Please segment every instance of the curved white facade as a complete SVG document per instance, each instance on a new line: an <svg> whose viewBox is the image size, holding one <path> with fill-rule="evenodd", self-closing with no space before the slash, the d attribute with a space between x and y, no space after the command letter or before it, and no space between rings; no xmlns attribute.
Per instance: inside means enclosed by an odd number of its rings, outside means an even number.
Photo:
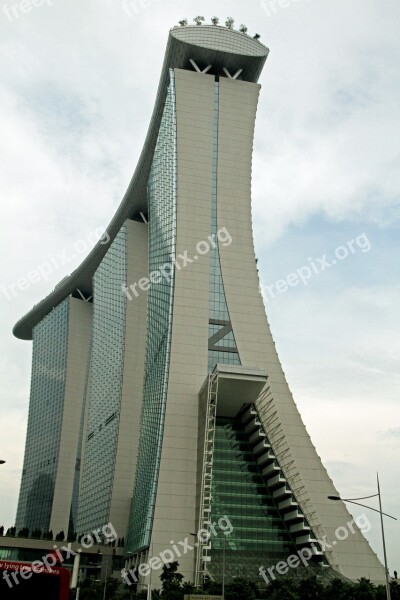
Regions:
<svg viewBox="0 0 400 600"><path fill-rule="evenodd" d="M91 357L87 367L88 382L80 406L84 409L78 524L80 530L103 525L99 519L112 520L120 538L127 536L125 549L128 565L131 569L202 527L211 530L211 516L231 512L235 542L228 543L231 559L247 569L246 556L257 557L259 568L295 549L312 548L312 567L323 570L329 568L351 579L384 580L383 568L342 502L328 502L327 495L338 495L307 433L288 386L273 341L259 289L251 222L251 169L254 128L260 88L257 82L269 50L245 34L214 26L190 26L171 29L155 107L143 151L128 191L107 230L111 245L98 244L79 268L14 326L15 336L28 340L53 308L78 290L93 297ZM200 581L201 574L215 576L221 551L219 539L179 557L180 569L187 579ZM336 533L351 523L351 533L341 541ZM104 394L99 385L107 386L107 368L115 379ZM97 482L96 455L102 457L97 468L108 481ZM52 514L60 516L58 492ZM124 293L121 281L126 281L124 302L117 296ZM151 222L144 224L140 212Z"/></svg>

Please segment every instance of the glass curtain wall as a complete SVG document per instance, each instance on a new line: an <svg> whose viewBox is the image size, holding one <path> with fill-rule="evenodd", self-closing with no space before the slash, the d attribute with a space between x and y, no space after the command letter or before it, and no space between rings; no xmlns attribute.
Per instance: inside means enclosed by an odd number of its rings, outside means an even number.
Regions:
<svg viewBox="0 0 400 600"><path fill-rule="evenodd" d="M31 388L25 454L16 523L16 529L27 528L32 532L35 528L48 532L52 508L57 467L64 402L67 357L68 335L69 299L67 298L42 320L33 330L33 347Z"/></svg>
<svg viewBox="0 0 400 600"><path fill-rule="evenodd" d="M212 247L210 253L210 293L209 300L210 304L209 329L208 369L211 373L216 363L227 364L241 364L232 328L223 285L220 263L218 241L216 247ZM214 82L214 118L213 141L212 178L211 223L211 232L217 242L217 180L218 158L218 136L219 114L219 82Z"/></svg>
<svg viewBox="0 0 400 600"><path fill-rule="evenodd" d="M233 527L232 533L226 537L222 533L212 539L212 559L209 570L220 581L224 549L225 555L226 574L230 576L260 578L258 567L264 564L270 565L286 559L295 549L294 543L261 474L260 469L253 455L244 426L239 419L232 419L217 417L213 465L211 522L218 522L219 517L227 515Z"/></svg>
<svg viewBox="0 0 400 600"><path fill-rule="evenodd" d="M173 262L175 258L176 223L176 123L174 73L170 69L170 81L148 184L149 226L149 273L163 269L165 274L160 281L151 285L148 296L147 337L144 388L137 468L131 512L127 536L126 551L135 552L148 546L152 525L163 435L164 420L168 383L170 342L172 323L174 273Z"/></svg>
<svg viewBox="0 0 400 600"><path fill-rule="evenodd" d="M125 321L127 296L121 292L122 285L126 283L127 274L126 228L124 225L112 243L95 274L93 279L94 299L92 329L92 350L90 366L90 382L89 409L82 481L79 499L77 533L85 533L108 523L113 481L113 477L118 435L124 359L125 337Z"/></svg>

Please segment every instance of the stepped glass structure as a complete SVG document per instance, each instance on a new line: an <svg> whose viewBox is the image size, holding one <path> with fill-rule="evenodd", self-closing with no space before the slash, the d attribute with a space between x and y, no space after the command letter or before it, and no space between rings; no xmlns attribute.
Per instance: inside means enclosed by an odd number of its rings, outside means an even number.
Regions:
<svg viewBox="0 0 400 600"><path fill-rule="evenodd" d="M309 568L354 579L384 580L383 568L356 524L345 538L342 531L352 519L343 503L326 500L337 493L308 435L285 378L271 334L259 288L251 224L251 176L253 137L260 86L257 82L269 52L257 39L232 29L212 25L175 27L170 31L155 106L144 148L128 189L107 230L109 242L100 241L83 263L15 325L15 336L33 341L32 385L25 456L16 526L86 533L111 522L124 543L127 566L132 569L202 529L209 533L196 548L177 557L184 577L200 585L205 575L219 582L224 562L227 576L261 577L259 571L307 547L311 553ZM228 537L214 524L227 517L233 529Z"/></svg>

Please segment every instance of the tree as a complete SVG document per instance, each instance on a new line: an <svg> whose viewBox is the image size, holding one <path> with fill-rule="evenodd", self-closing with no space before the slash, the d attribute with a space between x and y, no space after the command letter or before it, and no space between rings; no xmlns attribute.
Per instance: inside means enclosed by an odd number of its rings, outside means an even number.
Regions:
<svg viewBox="0 0 400 600"><path fill-rule="evenodd" d="M77 533L73 531L70 531L68 532L67 541L76 541L77 537Z"/></svg>
<svg viewBox="0 0 400 600"><path fill-rule="evenodd" d="M194 594L198 591L191 582L184 582L181 587L181 592L183 595L188 594L186 595Z"/></svg>
<svg viewBox="0 0 400 600"><path fill-rule="evenodd" d="M61 531L56 535L55 540L58 541L64 541L65 535L64 531L63 530Z"/></svg>
<svg viewBox="0 0 400 600"><path fill-rule="evenodd" d="M214 15L211 19L211 23L216 26L219 24L219 18L215 16Z"/></svg>
<svg viewBox="0 0 400 600"><path fill-rule="evenodd" d="M187 19L183 19L178 22L180 26L184 26L188 25L188 21Z"/></svg>
<svg viewBox="0 0 400 600"><path fill-rule="evenodd" d="M200 26L205 20L204 16L196 16L193 20L196 24L196 25Z"/></svg>
<svg viewBox="0 0 400 600"><path fill-rule="evenodd" d="M400 600L400 586L397 581L392 581L390 584L391 596L392 600ZM384 586L379 586L382 587Z"/></svg>
<svg viewBox="0 0 400 600"><path fill-rule="evenodd" d="M257 587L255 583L248 580L241 578L237 578L234 582L227 585L226 588L226 595L229 600L254 600L257 596Z"/></svg>
<svg viewBox="0 0 400 600"><path fill-rule="evenodd" d="M114 599L116 591L120 588L120 583L118 579L112 577L108 577L105 584L106 588L106 592L105 597L107 600L110 599Z"/></svg>
<svg viewBox="0 0 400 600"><path fill-rule="evenodd" d="M294 580L290 578L283 580L276 580L271 583L268 587L268 600L300 600L300 597L297 591L297 586Z"/></svg>
<svg viewBox="0 0 400 600"><path fill-rule="evenodd" d="M232 29L233 28L234 20L232 17L228 17L225 22L225 26L230 29Z"/></svg>
<svg viewBox="0 0 400 600"><path fill-rule="evenodd" d="M16 533L16 528L17 527L13 526L9 528L8 527L6 534L6 536L15 537Z"/></svg>
<svg viewBox="0 0 400 600"><path fill-rule="evenodd" d="M182 600L182 593L181 584L183 579L183 575L178 572L179 563L177 561L164 565L160 578L162 585L162 596L163 600Z"/></svg>
<svg viewBox="0 0 400 600"><path fill-rule="evenodd" d="M126 586L120 585L116 591L113 597L113 600L131 600L133 596L131 590Z"/></svg>
<svg viewBox="0 0 400 600"><path fill-rule="evenodd" d="M42 535L42 530L38 528L37 528L33 530L31 534L31 538L37 539L41 539Z"/></svg>
<svg viewBox="0 0 400 600"><path fill-rule="evenodd" d="M361 578L355 588L353 592L353 600L375 600L375 586L369 580L365 578Z"/></svg>
<svg viewBox="0 0 400 600"><path fill-rule="evenodd" d="M239 31L243 33L247 33L248 29L246 25L242 24L241 24L239 28Z"/></svg>
<svg viewBox="0 0 400 600"><path fill-rule="evenodd" d="M204 593L206 593L210 595L222 595L222 587L221 583L217 583L213 581L207 577L204 582Z"/></svg>
<svg viewBox="0 0 400 600"><path fill-rule="evenodd" d="M386 586L380 585L378 585L375 591L375 600L387 600L387 597ZM399 600L400 596L395 595L395 591L394 593L392 586L391 588L391 600Z"/></svg>
<svg viewBox="0 0 400 600"><path fill-rule="evenodd" d="M0 529L0 536L3 536L4 534L4 526L1 526Z"/></svg>
<svg viewBox="0 0 400 600"><path fill-rule="evenodd" d="M91 579L87 578L80 585L79 600L102 600L104 588L103 583L98 581L96 582Z"/></svg>
<svg viewBox="0 0 400 600"><path fill-rule="evenodd" d="M351 595L352 589L352 585L345 582L340 579L333 579L328 585L325 592L325 600L347 600Z"/></svg>
<svg viewBox="0 0 400 600"><path fill-rule="evenodd" d="M301 580L299 584L299 597L303 600L321 600L325 597L325 593L324 586L319 582L315 576L313 576Z"/></svg>
<svg viewBox="0 0 400 600"><path fill-rule="evenodd" d="M18 537L21 538L25 538L29 537L29 529L25 527L18 531Z"/></svg>
<svg viewBox="0 0 400 600"><path fill-rule="evenodd" d="M48 531L44 531L42 537L43 540L53 540L53 534L52 530Z"/></svg>

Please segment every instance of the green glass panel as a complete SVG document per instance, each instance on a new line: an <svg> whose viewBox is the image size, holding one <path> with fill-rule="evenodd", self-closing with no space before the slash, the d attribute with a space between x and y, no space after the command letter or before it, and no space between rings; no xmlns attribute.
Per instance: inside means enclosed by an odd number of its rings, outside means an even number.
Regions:
<svg viewBox="0 0 400 600"><path fill-rule="evenodd" d="M69 299L67 298L43 319L33 330L33 351L30 401L24 462L16 522L17 531L25 526L31 531L36 528L47 531L49 526L54 493L54 487L57 467L64 401L68 332Z"/></svg>
<svg viewBox="0 0 400 600"><path fill-rule="evenodd" d="M89 407L81 488L79 498L77 532L82 533L92 531L94 527L101 527L108 522L118 435L124 358L125 336L125 317L127 297L120 292L127 279L126 230L125 224L119 232L104 257L93 278L94 296L92 331L92 347L89 380ZM110 419L114 414L116 418Z"/></svg>
<svg viewBox="0 0 400 600"><path fill-rule="evenodd" d="M218 244L210 249L210 281L209 304L210 308L209 319L219 320L230 322L230 318L226 300L222 277L220 263L219 249ZM218 135L219 113L219 82L214 82L214 112L213 135L212 182L211 215L211 232L215 237L218 229L217 222L217 181L218 159ZM224 364L241 364L238 352L219 351L214 349L208 351L208 371L211 372L217 363ZM222 347L236 348L236 343L233 332L229 332L225 337L218 341L217 346ZM214 334L221 329L221 326L210 323L209 328L209 338Z"/></svg>
<svg viewBox="0 0 400 600"><path fill-rule="evenodd" d="M233 528L232 532L228 537L221 533L217 536L211 538L211 561L208 568L216 579L220 581L224 547L227 575L259 577L258 568L264 564L274 564L296 551L294 543L268 488L265 483L248 441L248 437L240 420L217 417L212 478L212 498L211 519L214 524L223 516L228 516Z"/></svg>
<svg viewBox="0 0 400 600"><path fill-rule="evenodd" d="M127 552L134 552L148 546L152 525L161 452L168 381L170 343L172 323L173 287L176 227L176 125L174 75L171 69L169 87L148 183L149 227L149 273L169 265L166 271L170 274L151 286L148 297L147 334L144 387L137 469L131 511L125 548Z"/></svg>

